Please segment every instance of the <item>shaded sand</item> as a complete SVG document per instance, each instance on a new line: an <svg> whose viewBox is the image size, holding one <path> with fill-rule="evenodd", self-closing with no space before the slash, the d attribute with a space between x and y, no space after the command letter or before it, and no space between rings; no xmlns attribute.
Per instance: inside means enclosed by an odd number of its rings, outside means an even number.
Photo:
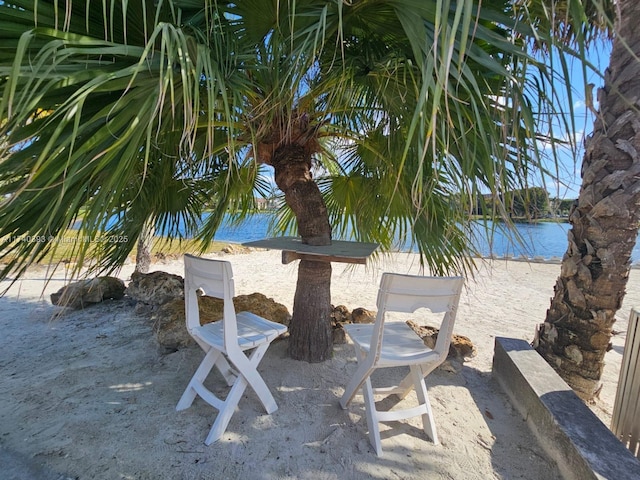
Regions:
<svg viewBox="0 0 640 480"><path fill-rule="evenodd" d="M384 458L376 457L369 444L361 396L345 412L338 401L356 364L351 345L336 345L334 359L321 364L307 364L286 358L286 340L273 343L259 367L280 408L273 415L266 415L252 390L247 391L222 440L207 447L203 442L215 416L215 410L198 399L190 409L176 413L175 405L203 355L196 346L163 356L156 346L149 321L136 315L126 301L115 301L54 317L61 310L48 302L49 295L65 283L62 271L46 286L44 269L33 269L0 300L0 368L0 464L9 453L29 464L32 472L42 465L50 474L39 471L39 478L117 479L505 479L551 480L560 478L554 463L549 461L491 376L494 337L507 336L531 340L536 324L543 320L560 265L497 261L483 264L475 281L469 281L462 297L455 332L470 337L479 353L457 373L439 369L427 381L441 444L433 445L422 432L418 418L382 428ZM281 265L279 251L254 251L248 254L224 255L233 264L237 294L262 293L291 308L296 280L296 264ZM380 272L418 273L417 256L399 253L388 260L366 267L333 266L332 303L374 309ZM617 329L613 350L608 355L602 399L592 408L609 423L630 306L639 305L638 270L633 271ZM183 274L181 261L154 264L151 269ZM127 280L133 268L128 265L118 276ZM36 478L31 474L21 476L16 472L12 478Z"/></svg>

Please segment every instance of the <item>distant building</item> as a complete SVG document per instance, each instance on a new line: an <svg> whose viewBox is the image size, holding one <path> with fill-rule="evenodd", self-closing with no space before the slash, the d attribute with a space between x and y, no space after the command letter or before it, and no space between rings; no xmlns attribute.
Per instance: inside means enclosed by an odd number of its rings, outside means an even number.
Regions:
<svg viewBox="0 0 640 480"><path fill-rule="evenodd" d="M278 209L279 203L275 197L267 198L255 197L254 202L255 200L256 210L260 211L269 210L273 210Z"/></svg>

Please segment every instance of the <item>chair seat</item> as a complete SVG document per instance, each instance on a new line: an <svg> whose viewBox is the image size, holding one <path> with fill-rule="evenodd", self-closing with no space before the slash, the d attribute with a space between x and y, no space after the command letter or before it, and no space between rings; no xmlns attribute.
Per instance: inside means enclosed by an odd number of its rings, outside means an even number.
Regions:
<svg viewBox="0 0 640 480"><path fill-rule="evenodd" d="M389 322L384 325L384 332L380 354L379 365L404 365L428 363L431 359L435 361L438 357L437 353L426 346L421 338L405 322ZM357 348L364 352L369 352L371 348L371 339L375 324L348 324L343 327Z"/></svg>
<svg viewBox="0 0 640 480"><path fill-rule="evenodd" d="M263 318L250 312L244 312L236 313L238 336L238 344L242 350L247 350L272 341L287 331L286 326ZM222 351L224 350L223 325L223 321L217 321L206 324L195 329L194 334L201 338L211 345Z"/></svg>

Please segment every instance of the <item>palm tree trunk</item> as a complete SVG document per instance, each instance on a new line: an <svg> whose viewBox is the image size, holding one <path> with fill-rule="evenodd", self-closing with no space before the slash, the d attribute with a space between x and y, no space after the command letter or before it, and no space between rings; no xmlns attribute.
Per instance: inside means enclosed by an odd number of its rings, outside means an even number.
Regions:
<svg viewBox="0 0 640 480"><path fill-rule="evenodd" d="M155 230L153 224L149 222L145 222L137 242L136 260L135 271L141 273L148 273L151 263L151 250L155 233Z"/></svg>
<svg viewBox="0 0 640 480"><path fill-rule="evenodd" d="M289 329L290 333L288 354L294 359L310 362L320 362L330 358L333 345L330 317L331 313L331 296L330 291L332 267L330 262L320 262L305 260L301 260L298 269L298 276L294 301L292 318Z"/></svg>
<svg viewBox="0 0 640 480"><path fill-rule="evenodd" d="M640 96L640 64L634 56L640 54L640 31L635 24L640 15L640 3L635 0L621 0L618 5L618 28L603 89L599 93L600 111L594 125L594 134L587 140L582 169L583 181L579 196L569 218L572 227L568 234L569 246L564 256L560 275L554 288L554 295L544 323L539 326L534 344L537 350L558 372L571 387L585 400L592 400L599 392L605 354L610 348L610 340L616 311L621 307L629 275L631 254L637 238L640 220L640 114L638 101Z"/></svg>
<svg viewBox="0 0 640 480"><path fill-rule="evenodd" d="M330 319L331 307L330 285L331 281L331 263L312 261L302 259L299 264L298 275L292 318L290 325L289 354L294 359L312 362L320 362L329 358L332 351L332 336ZM329 245L331 241L331 228L329 223L327 210L318 187L311 175L311 157L301 146L288 144L280 147L275 151L272 160L275 171L275 182L284 193L286 201L296 215L298 226L298 232L303 242L312 245Z"/></svg>

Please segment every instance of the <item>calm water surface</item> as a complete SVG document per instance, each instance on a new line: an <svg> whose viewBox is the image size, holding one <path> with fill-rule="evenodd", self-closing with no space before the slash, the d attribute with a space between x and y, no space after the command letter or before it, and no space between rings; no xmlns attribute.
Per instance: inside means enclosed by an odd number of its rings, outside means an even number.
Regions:
<svg viewBox="0 0 640 480"><path fill-rule="evenodd" d="M496 230L493 234L493 238L489 239L484 229L478 224L476 231L476 243L480 252L485 256L492 254L499 256L507 255L533 257L541 256L546 258L563 256L567 248L567 233L570 227L568 223L543 222L538 224L516 224L517 231L522 240L522 244L515 240L512 233ZM239 243L262 239L269 236L269 224L271 217L265 214L252 216L239 226L233 228L227 224L223 224L215 236L215 240L219 241ZM640 246L636 245L633 251L632 258L634 262L640 261Z"/></svg>

